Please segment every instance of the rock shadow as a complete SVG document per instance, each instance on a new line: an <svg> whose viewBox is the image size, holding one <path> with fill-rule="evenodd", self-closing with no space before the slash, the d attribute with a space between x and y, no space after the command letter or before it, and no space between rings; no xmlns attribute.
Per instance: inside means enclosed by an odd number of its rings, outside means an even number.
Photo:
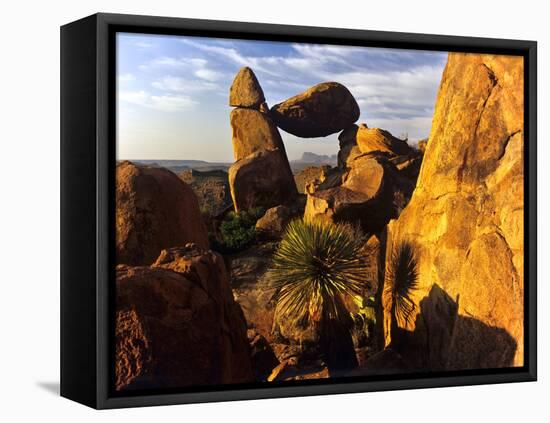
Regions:
<svg viewBox="0 0 550 423"><path fill-rule="evenodd" d="M415 330L411 332L402 329L395 334L396 342L391 344L409 364L416 370L431 371L479 369L512 367L517 346L516 341L505 329L488 325L477 319L459 314L459 298L453 299L439 284L434 284L428 295L421 300L419 304L420 309L415 321Z"/></svg>

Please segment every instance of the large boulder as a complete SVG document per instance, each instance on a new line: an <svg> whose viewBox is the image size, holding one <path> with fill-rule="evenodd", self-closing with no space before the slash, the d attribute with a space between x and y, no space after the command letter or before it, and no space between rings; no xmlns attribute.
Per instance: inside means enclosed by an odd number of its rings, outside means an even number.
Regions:
<svg viewBox="0 0 550 423"><path fill-rule="evenodd" d="M357 103L353 96L345 86L336 82L324 82L308 89L302 93L290 98L283 102L275 105L271 109L271 115L275 123L283 130L297 136L307 138L326 136L340 131L354 123L359 117L360 111Z"/></svg>
<svg viewBox="0 0 550 423"><path fill-rule="evenodd" d="M264 93L253 71L247 67L243 67L238 72L230 88L229 105L235 107L253 108L258 109L265 101Z"/></svg>
<svg viewBox="0 0 550 423"><path fill-rule="evenodd" d="M198 201L192 189L173 173L163 168L139 166L125 160L116 166L116 262L133 265L151 264L158 256L162 249L183 245L191 241L204 248L208 247L208 238L206 229L201 217Z"/></svg>
<svg viewBox="0 0 550 423"><path fill-rule="evenodd" d="M396 138L388 131L378 128L369 128L363 124L358 127L356 135L356 142L359 148L362 153L378 152L382 152L397 156L402 155L410 155L413 151L406 141Z"/></svg>
<svg viewBox="0 0 550 423"><path fill-rule="evenodd" d="M334 222L360 223L363 230L367 233L375 233L380 231L391 219L396 217L405 204L414 187L411 182L401 177L395 167L384 156L364 155L355 159L351 168L347 171L340 175L340 180L336 180L329 185L320 185L314 190L308 193L304 217L308 219L316 219Z"/></svg>
<svg viewBox="0 0 550 423"><path fill-rule="evenodd" d="M232 130L232 141L235 161L242 159L256 152L270 150L279 150L282 155L286 158L285 148L279 132L277 128L272 122L268 114L252 109L237 108L233 110L230 115L230 122ZM285 168L288 172L290 168L288 164Z"/></svg>
<svg viewBox="0 0 550 423"><path fill-rule="evenodd" d="M250 382L254 380L245 320L239 305L234 300L222 257L216 253L199 249L194 245L190 244L184 248L165 249L151 267L117 266L116 285L116 329L115 386L117 390L168 388Z"/></svg>
<svg viewBox="0 0 550 423"><path fill-rule="evenodd" d="M524 362L524 148L524 70L522 57L451 53L443 75L436 103L432 127L416 189L409 203L398 219L388 226L388 257L396 247L406 242L414 249L418 286L413 295L415 310L407 322L394 322L388 310L385 317L386 344L403 346L399 353L408 361L416 357L424 357L424 362L415 364L431 369L471 369L522 366ZM398 326L393 334L391 326Z"/></svg>
<svg viewBox="0 0 550 423"><path fill-rule="evenodd" d="M256 152L234 163L229 170L229 182L235 211L245 210L254 207L270 208L285 203L294 198L297 194L296 186L286 158L279 150L267 150Z"/></svg>

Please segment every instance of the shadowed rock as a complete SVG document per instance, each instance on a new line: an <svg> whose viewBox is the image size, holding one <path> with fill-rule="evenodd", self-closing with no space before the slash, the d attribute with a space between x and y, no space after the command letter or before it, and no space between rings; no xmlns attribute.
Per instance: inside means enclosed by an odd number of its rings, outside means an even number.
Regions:
<svg viewBox="0 0 550 423"><path fill-rule="evenodd" d="M115 373L117 390L164 388L248 382L253 380L249 346L246 331L246 322L238 304L234 301L222 257L210 251L203 251L191 244L184 248L176 248L163 251L154 265L147 267L118 266L116 284L116 346Z"/></svg>
<svg viewBox="0 0 550 423"><path fill-rule="evenodd" d="M263 217L258 220L256 224L256 230L262 238L273 239L281 238L286 226L292 218L293 214L289 207L284 206L280 206L274 207L267 210Z"/></svg>
<svg viewBox="0 0 550 423"><path fill-rule="evenodd" d="M329 185L329 180L324 182L308 193L304 217L308 219L317 219L335 222L359 222L366 233L377 233L390 219L395 218L403 206L402 202L409 198L413 188L412 183L404 178L400 177L396 168L388 160L381 156L364 155L355 159L350 169L335 175Z"/></svg>

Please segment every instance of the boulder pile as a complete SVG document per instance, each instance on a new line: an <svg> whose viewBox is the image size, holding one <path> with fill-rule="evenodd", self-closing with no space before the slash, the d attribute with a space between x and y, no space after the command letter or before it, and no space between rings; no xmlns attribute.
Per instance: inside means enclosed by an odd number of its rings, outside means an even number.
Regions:
<svg viewBox="0 0 550 423"><path fill-rule="evenodd" d="M297 190L281 136L270 116L262 89L253 71L247 67L243 67L237 74L230 89L229 105L236 107L231 113L230 118L235 163L229 168L229 183L235 211L245 210L254 207L270 208L287 202L296 196Z"/></svg>

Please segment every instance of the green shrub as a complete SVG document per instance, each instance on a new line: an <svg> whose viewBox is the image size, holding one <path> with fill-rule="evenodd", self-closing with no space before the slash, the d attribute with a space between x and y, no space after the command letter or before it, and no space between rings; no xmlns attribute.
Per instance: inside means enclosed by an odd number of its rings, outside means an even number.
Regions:
<svg viewBox="0 0 550 423"><path fill-rule="evenodd" d="M272 287L276 289L277 313L293 320L311 322L327 319L350 318L342 300L342 295L361 296L367 279L364 249L365 240L358 229L347 225L297 219L289 223L273 259L270 275Z"/></svg>
<svg viewBox="0 0 550 423"><path fill-rule="evenodd" d="M413 296L414 291L418 289L418 280L417 257L413 245L408 242L404 241L397 244L392 251L387 267L385 278L385 285L383 293L384 300L387 304L391 304L392 325L400 327L406 327L410 321L415 307Z"/></svg>
<svg viewBox="0 0 550 423"><path fill-rule="evenodd" d="M256 235L255 225L258 219L264 215L264 209L257 207L259 208L252 208L248 210L239 212L229 212L228 214L220 226L220 233L223 245L221 247L227 251L239 251L244 249L254 242Z"/></svg>

